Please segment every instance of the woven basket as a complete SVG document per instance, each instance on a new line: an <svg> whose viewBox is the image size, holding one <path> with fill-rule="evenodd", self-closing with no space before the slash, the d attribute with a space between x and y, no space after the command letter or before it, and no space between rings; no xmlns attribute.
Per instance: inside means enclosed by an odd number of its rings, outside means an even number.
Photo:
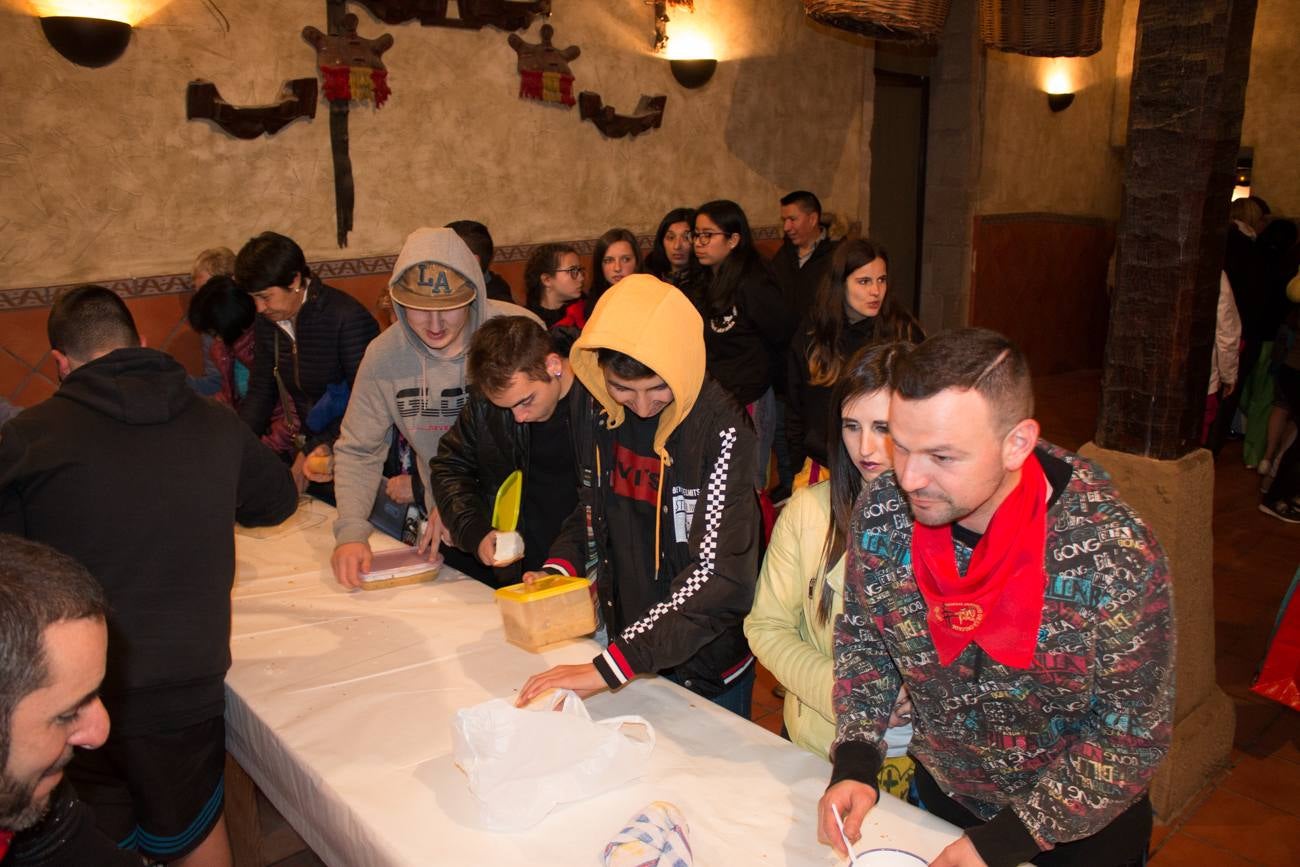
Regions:
<svg viewBox="0 0 1300 867"><path fill-rule="evenodd" d="M814 20L832 27L862 34L881 40L914 43L937 43L950 8L950 0L804 0L805 12Z"/></svg>
<svg viewBox="0 0 1300 867"><path fill-rule="evenodd" d="M1069 56L1086 56L1096 53L1101 47L1104 0L980 0L981 38L985 45L1002 51L1034 56L1058 57Z"/></svg>

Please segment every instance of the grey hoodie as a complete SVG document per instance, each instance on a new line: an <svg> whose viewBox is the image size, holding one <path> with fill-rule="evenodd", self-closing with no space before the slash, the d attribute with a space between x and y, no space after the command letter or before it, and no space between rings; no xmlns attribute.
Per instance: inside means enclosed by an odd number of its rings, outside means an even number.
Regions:
<svg viewBox="0 0 1300 867"><path fill-rule="evenodd" d="M499 315L537 316L517 305L488 299L479 264L462 240L450 229L420 228L407 237L389 283L390 287L410 268L420 263L440 263L466 276L476 288L465 333L464 351L454 357L439 357L430 350L408 324L404 307L393 304L397 322L370 343L356 377L339 438L335 445L335 490L339 512L333 529L337 544L367 540L372 530L368 520L382 477L383 466L390 446L390 429L395 424L415 451L428 509L434 508L427 463L435 455L440 438L451 427L467 399L465 360L470 339L480 324Z"/></svg>

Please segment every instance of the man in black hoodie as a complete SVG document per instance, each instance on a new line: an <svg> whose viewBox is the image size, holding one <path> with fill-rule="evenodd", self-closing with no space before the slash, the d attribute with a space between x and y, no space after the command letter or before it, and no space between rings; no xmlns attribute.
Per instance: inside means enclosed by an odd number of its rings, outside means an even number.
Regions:
<svg viewBox="0 0 1300 867"><path fill-rule="evenodd" d="M229 666L230 594L234 572L233 524L272 525L289 518L296 506L296 491L288 468L228 409L195 395L187 385L186 372L170 355L143 347L129 310L111 290L86 285L61 294L52 307L47 330L62 384L55 396L15 417L0 432L0 530L43 542L81 561L104 588L110 607L108 657L102 697L114 724L104 748L75 756L67 774L109 838L158 860L190 865L231 863L222 815L224 676Z"/></svg>

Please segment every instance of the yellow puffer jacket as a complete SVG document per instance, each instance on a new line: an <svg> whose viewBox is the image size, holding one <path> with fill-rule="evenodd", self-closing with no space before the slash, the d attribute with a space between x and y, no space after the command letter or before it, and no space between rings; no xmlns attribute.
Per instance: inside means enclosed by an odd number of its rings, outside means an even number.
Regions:
<svg viewBox="0 0 1300 867"><path fill-rule="evenodd" d="M843 609L842 591L845 565L842 556L830 571L828 580L834 599L827 622L818 624L816 612L823 589L819 566L830 520L830 484L822 483L796 491L777 520L760 574L753 608L743 627L753 653L787 690L784 707L784 721L792 742L825 758L836 733L831 693L833 684L833 622Z"/></svg>

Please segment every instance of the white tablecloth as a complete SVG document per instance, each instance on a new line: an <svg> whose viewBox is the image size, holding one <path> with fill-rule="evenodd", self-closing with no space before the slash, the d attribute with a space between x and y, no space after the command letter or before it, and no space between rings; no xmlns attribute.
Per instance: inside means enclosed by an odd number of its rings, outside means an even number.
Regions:
<svg viewBox="0 0 1300 867"><path fill-rule="evenodd" d="M448 570L436 583L367 592L346 592L334 582L329 569L331 509L316 503L303 508L282 533L237 534L238 561L227 713L229 750L308 844L332 867L379 865L596 865L605 844L635 811L654 799L674 802L686 816L698 865L829 865L838 860L816 841L815 805L829 777L827 763L662 678L637 679L616 694L600 694L586 702L594 719L638 713L654 724L658 738L647 777L599 798L560 807L532 830L516 834L491 833L478 827L476 801L451 756L450 722L457 710L494 697L511 697L528 676L553 664L589 661L597 649L591 641L573 641L539 656L506 643L489 588ZM905 848L930 859L958 834L956 828L887 796L869 817L859 851L877 846ZM391 546L377 535L371 541L378 548Z"/></svg>

